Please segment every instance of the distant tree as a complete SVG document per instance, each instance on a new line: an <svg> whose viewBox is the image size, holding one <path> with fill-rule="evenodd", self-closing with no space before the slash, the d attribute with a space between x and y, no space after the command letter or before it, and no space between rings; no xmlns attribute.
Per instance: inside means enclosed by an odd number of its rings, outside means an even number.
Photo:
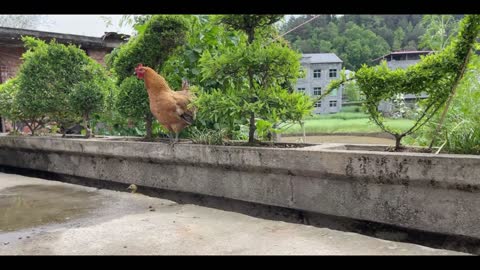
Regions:
<svg viewBox="0 0 480 270"><path fill-rule="evenodd" d="M394 39L393 43L392 50L396 51L401 49L402 48L402 44L404 40L405 36L405 33L403 29L399 27L394 31Z"/></svg>
<svg viewBox="0 0 480 270"><path fill-rule="evenodd" d="M50 19L45 15L0 15L0 27L22 28L29 29L38 29L38 27L44 25L48 25L52 23Z"/></svg>
<svg viewBox="0 0 480 270"><path fill-rule="evenodd" d="M408 50L417 50L418 48L418 47L415 41L414 40L410 40L407 44L407 45L403 47L403 49Z"/></svg>
<svg viewBox="0 0 480 270"><path fill-rule="evenodd" d="M346 82L344 86L344 90L343 90L346 96L348 101L357 101L361 100L361 93L359 88L355 81L348 81L350 82Z"/></svg>
<svg viewBox="0 0 480 270"><path fill-rule="evenodd" d="M285 35L285 39L289 41L292 46L304 53L332 52L337 54L344 62L344 64L347 68L356 70L364 63L369 63L369 60L379 57L385 53L384 47L387 51L396 50L413 50L420 49L420 37L424 35L424 39L428 39L431 33L425 34L426 27L430 24L428 15L345 15L341 16L321 15L319 17ZM282 32L286 32L303 23L312 18L312 15L293 16L285 23L281 26ZM453 17L457 21L463 17L463 15L441 15ZM381 45L370 49L372 43ZM350 56L356 54L360 51L363 55ZM374 35L366 34L373 31ZM448 24L451 21L443 21ZM356 29L352 34L352 28ZM355 32L361 33L356 36ZM433 15L435 17L441 17L438 15ZM346 46L351 42L351 46ZM364 39L362 36L369 37ZM427 18L422 21L423 17Z"/></svg>
<svg viewBox="0 0 480 270"><path fill-rule="evenodd" d="M422 24L425 28L425 32L420 38L420 46L425 49L428 49L438 51L444 49L452 40L458 30L458 20L454 16L450 15L425 15L422 20Z"/></svg>
<svg viewBox="0 0 480 270"><path fill-rule="evenodd" d="M355 70L359 68L363 64L367 64L378 55L382 55L389 52L390 48L386 41L371 31L363 28L351 22L346 24L346 29L343 35L333 40L333 47L337 48L339 57L343 60L346 69Z"/></svg>

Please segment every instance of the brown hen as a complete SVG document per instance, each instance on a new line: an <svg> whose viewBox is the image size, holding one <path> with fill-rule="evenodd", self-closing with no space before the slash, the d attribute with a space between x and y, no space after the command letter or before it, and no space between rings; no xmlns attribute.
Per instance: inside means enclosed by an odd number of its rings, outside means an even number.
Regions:
<svg viewBox="0 0 480 270"><path fill-rule="evenodd" d="M190 90L186 81L183 82L181 91L173 91L169 86L165 79L151 68L139 64L135 70L137 77L144 80L149 98L150 109L155 118L170 132L169 136L172 143L178 142L178 136L181 131L192 123L195 118L196 109L190 106L189 105L194 97ZM176 134L174 138L172 133Z"/></svg>

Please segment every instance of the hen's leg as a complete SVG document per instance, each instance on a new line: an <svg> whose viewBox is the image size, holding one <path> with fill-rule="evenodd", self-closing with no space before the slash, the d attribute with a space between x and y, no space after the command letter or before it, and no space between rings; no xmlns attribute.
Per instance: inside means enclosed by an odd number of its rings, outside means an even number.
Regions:
<svg viewBox="0 0 480 270"><path fill-rule="evenodd" d="M171 143L173 137L172 136L172 132L170 131L169 130L166 134L168 138L170 143Z"/></svg>
<svg viewBox="0 0 480 270"><path fill-rule="evenodd" d="M177 143L178 141L178 133L173 132L176 134L174 136L172 132L171 135L170 145L173 145Z"/></svg>
<svg viewBox="0 0 480 270"><path fill-rule="evenodd" d="M172 145L176 143L177 140L178 142L178 134L173 131L171 131L168 133L169 141L170 141L169 144Z"/></svg>

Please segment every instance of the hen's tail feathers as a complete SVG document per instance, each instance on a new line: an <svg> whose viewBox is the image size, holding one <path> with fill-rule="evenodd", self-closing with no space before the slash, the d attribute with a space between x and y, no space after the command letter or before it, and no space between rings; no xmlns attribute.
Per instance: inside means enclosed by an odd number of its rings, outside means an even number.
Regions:
<svg viewBox="0 0 480 270"><path fill-rule="evenodd" d="M190 125L193 123L194 119L194 115L188 114L189 113L185 113L179 116Z"/></svg>

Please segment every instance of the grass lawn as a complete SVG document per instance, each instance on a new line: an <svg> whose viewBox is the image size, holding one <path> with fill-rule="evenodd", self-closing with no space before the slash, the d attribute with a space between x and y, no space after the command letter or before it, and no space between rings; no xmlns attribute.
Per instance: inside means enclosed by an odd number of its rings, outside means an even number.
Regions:
<svg viewBox="0 0 480 270"><path fill-rule="evenodd" d="M305 126L306 134L317 133L367 133L382 132L381 129L369 120L367 115L363 113L347 112L340 112L340 113L325 115L317 115L310 117L305 120ZM403 130L410 128L415 123L411 120L405 119L390 119L386 121L386 125ZM298 134L302 133L301 125L292 125L281 133L284 134Z"/></svg>

